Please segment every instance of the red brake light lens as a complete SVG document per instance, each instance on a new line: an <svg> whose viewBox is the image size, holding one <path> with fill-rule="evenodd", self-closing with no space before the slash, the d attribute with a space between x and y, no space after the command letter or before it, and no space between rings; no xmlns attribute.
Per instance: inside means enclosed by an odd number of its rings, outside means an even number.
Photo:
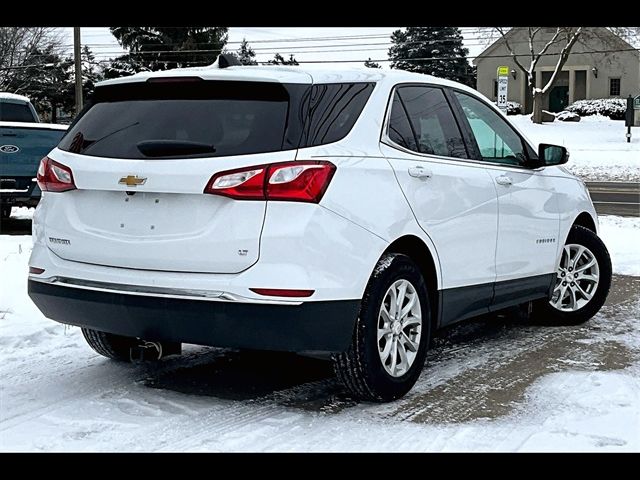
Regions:
<svg viewBox="0 0 640 480"><path fill-rule="evenodd" d="M205 188L204 193L221 195L240 200L267 200L290 201L317 203L321 200L336 170L336 166L327 161L293 161L266 165L254 166L217 173L212 177Z"/></svg>
<svg viewBox="0 0 640 480"><path fill-rule="evenodd" d="M70 168L55 161L45 156L41 161L37 173L37 183L42 191L61 192L72 190L77 188L75 184L72 172Z"/></svg>
<svg viewBox="0 0 640 480"><path fill-rule="evenodd" d="M277 200L319 203L325 192L337 168L332 163L324 161L297 161L284 164L275 164L270 166L268 172L268 182L266 187L268 200Z"/></svg>

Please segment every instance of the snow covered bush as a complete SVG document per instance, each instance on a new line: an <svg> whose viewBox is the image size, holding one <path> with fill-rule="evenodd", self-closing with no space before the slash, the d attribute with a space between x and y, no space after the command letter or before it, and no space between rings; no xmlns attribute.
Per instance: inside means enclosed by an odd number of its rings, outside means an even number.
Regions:
<svg viewBox="0 0 640 480"><path fill-rule="evenodd" d="M564 111L560 112L556 115L556 119L560 121L571 122L579 122L581 118L578 114L564 110Z"/></svg>
<svg viewBox="0 0 640 480"><path fill-rule="evenodd" d="M519 115L523 113L522 105L516 102L508 101L507 104L507 115ZM497 106L497 101L496 104Z"/></svg>
<svg viewBox="0 0 640 480"><path fill-rule="evenodd" d="M581 116L600 115L606 116L613 120L624 120L626 108L626 99L618 98L612 98L608 99L579 100L565 108L565 111L573 112Z"/></svg>

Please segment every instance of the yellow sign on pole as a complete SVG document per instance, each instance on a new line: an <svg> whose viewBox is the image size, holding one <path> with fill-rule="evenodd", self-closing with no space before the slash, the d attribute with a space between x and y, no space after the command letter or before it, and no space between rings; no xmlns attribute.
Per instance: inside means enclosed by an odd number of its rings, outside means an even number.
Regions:
<svg viewBox="0 0 640 480"><path fill-rule="evenodd" d="M497 70L498 76L508 76L509 74L509 67L507 66L499 66Z"/></svg>

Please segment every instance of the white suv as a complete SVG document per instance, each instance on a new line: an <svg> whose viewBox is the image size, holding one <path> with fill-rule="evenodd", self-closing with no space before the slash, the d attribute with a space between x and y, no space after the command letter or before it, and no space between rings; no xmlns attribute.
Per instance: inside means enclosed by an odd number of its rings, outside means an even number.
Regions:
<svg viewBox="0 0 640 480"><path fill-rule="evenodd" d="M541 145L537 152L494 105L475 90L454 82L409 72L371 69L332 70L297 67L217 66L139 74L98 84L92 100L59 144L41 163L37 179L44 194L34 218L28 294L47 318L81 327L87 341L98 353L117 360L179 353L181 343L287 351L331 358L338 376L356 397L383 402L403 396L419 378L433 331L474 316L520 304L531 304L539 319L560 325L587 321L602 307L610 287L612 263L597 233L597 216L584 184L560 166L569 156L562 146Z"/></svg>

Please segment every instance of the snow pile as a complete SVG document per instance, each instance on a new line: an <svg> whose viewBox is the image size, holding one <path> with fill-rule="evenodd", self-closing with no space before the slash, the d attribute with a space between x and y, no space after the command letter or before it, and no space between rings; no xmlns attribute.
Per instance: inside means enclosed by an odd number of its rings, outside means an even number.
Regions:
<svg viewBox="0 0 640 480"><path fill-rule="evenodd" d="M510 116L510 121L532 141L535 147L540 143L558 144L566 147L570 154L569 162L565 165L570 171L588 181L640 181L640 128L632 128L632 143L626 143L624 122L615 121L600 115L583 117L580 122L557 122L545 124L534 124L527 115Z"/></svg>
<svg viewBox="0 0 640 480"><path fill-rule="evenodd" d="M605 243L608 249L612 259L613 271L619 274L640 276L640 218L634 217L629 218L627 217L611 216L599 216L600 235Z"/></svg>
<svg viewBox="0 0 640 480"><path fill-rule="evenodd" d="M579 122L580 120L580 116L574 113L567 111L562 111L555 115L556 119L560 121Z"/></svg>
<svg viewBox="0 0 640 480"><path fill-rule="evenodd" d="M23 207L13 207L11 213L11 218L18 220L27 220L32 219L35 208Z"/></svg>

